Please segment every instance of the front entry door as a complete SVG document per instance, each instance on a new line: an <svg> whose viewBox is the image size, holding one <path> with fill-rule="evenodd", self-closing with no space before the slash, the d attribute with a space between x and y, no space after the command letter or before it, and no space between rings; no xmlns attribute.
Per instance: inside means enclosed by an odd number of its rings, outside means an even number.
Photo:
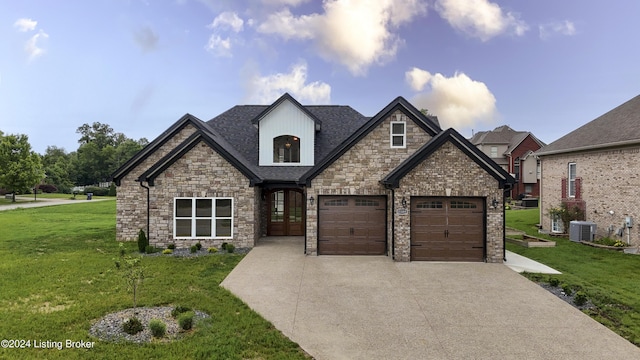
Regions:
<svg viewBox="0 0 640 360"><path fill-rule="evenodd" d="M300 236L304 235L304 215L303 192L293 189L274 190L269 194L268 201L268 217L267 236Z"/></svg>

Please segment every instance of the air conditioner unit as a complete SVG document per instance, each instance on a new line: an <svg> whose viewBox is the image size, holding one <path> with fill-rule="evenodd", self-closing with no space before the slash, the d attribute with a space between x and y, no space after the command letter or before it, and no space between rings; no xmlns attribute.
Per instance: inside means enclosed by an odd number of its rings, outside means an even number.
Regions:
<svg viewBox="0 0 640 360"><path fill-rule="evenodd" d="M569 237L571 241L579 242L580 241L593 241L595 236L596 229L596 225L594 222L586 221L570 221L570 228Z"/></svg>

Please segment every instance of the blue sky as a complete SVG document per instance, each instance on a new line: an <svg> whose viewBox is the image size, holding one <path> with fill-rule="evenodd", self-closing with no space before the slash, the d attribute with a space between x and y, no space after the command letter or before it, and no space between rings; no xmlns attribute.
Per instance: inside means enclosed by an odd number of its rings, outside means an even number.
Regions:
<svg viewBox="0 0 640 360"><path fill-rule="evenodd" d="M640 4L637 0L598 1L556 0L518 1L490 0L328 0L322 1L296 0L91 0L0 0L0 131L27 134L34 150L42 154L50 144L75 152L79 136L74 131L84 123L104 122L131 138L154 138L187 112L205 121L237 104L268 104L287 91L303 104L345 104L370 117L399 95L421 108L425 108L439 117L443 128L454 127L464 135L506 124L517 130L527 130L549 143L640 93L640 48L638 44Z"/></svg>

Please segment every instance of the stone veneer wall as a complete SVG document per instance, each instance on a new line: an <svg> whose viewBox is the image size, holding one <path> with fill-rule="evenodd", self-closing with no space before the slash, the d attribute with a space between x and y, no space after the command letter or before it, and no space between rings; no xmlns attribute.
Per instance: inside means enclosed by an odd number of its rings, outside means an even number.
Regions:
<svg viewBox="0 0 640 360"><path fill-rule="evenodd" d="M640 245L640 204L638 197L640 186L640 166L638 161L640 153L640 146L595 151L541 156L542 177L541 186L542 190L540 206L542 230L551 231L551 219L548 213L550 208L560 206L562 193L561 184L562 178L568 178L568 164L572 162L576 163L576 174L581 180L581 198L586 204L586 220L595 222L597 226L597 236L608 237L627 242L627 228L622 238L614 234L621 227L626 216L632 216L634 223L631 232L630 241L632 245ZM608 229L613 224L614 232L610 234ZM613 215L609 214L610 210L614 211Z"/></svg>
<svg viewBox="0 0 640 360"><path fill-rule="evenodd" d="M386 195L390 202L390 192L380 185L379 181L404 160L432 138L432 137L399 110L392 114L332 164L313 180L311 185L307 190L307 199L312 196L317 200L319 195ZM307 255L317 255L317 202L312 207L307 200L306 232ZM406 148L390 148L390 123L397 120L396 115L402 120L406 121ZM391 227L388 226L387 239L391 239ZM388 219L390 219L391 203L387 204L388 212Z"/></svg>
<svg viewBox="0 0 640 360"><path fill-rule="evenodd" d="M224 242L232 243L237 247L253 247L259 235L259 217L256 218L256 200L259 196L257 189L249 186L249 180L238 170L204 142L200 142L186 154L175 162L159 176L155 180L155 186L151 187L151 208L150 213L151 221L149 238L152 245L163 248L171 243L175 243L177 248L189 247L199 242L205 247L219 246ZM173 206L175 197L230 197L234 198L233 220L233 239L173 239Z"/></svg>
<svg viewBox="0 0 640 360"><path fill-rule="evenodd" d="M147 190L140 186L136 179L160 159L171 151L196 131L193 126L188 125L153 153L149 155L146 159L123 178L120 185L117 190L116 203L116 239L119 241L132 241L137 240L138 233L141 228L146 232L147 224L146 203Z"/></svg>
<svg viewBox="0 0 640 360"><path fill-rule="evenodd" d="M405 176L400 182L400 187L395 190L395 209L402 208L401 202L403 197L407 200L407 215L395 215L395 261L410 261L410 202L411 196L431 196L446 197L449 188L451 197L480 197L485 198L485 207L487 212L486 223L486 261L492 263L503 263L503 189L499 189L499 182L454 145L449 142L437 150ZM489 208L493 199L499 200L500 205L494 209Z"/></svg>

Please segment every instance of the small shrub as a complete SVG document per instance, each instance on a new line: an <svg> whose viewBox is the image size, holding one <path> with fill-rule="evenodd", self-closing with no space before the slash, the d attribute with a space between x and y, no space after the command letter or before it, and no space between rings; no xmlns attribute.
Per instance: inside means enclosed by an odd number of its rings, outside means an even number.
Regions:
<svg viewBox="0 0 640 360"><path fill-rule="evenodd" d="M198 251L201 250L202 246L203 245L199 242L195 244L196 247Z"/></svg>
<svg viewBox="0 0 640 360"><path fill-rule="evenodd" d="M149 323L149 327L154 337L160 338L164 336L166 332L166 325L162 320L158 319L151 319Z"/></svg>
<svg viewBox="0 0 640 360"><path fill-rule="evenodd" d="M59 190L58 189L55 185L51 184L41 184L36 187L44 193L55 193Z"/></svg>
<svg viewBox="0 0 640 360"><path fill-rule="evenodd" d="M575 295L573 300L576 305L579 306L585 305L587 301L587 297L585 293L581 291L577 291Z"/></svg>
<svg viewBox="0 0 640 360"><path fill-rule="evenodd" d="M155 247L148 245L145 248L145 253L147 254L151 254L157 252Z"/></svg>
<svg viewBox="0 0 640 360"><path fill-rule="evenodd" d="M173 250L171 249L164 249L162 252L162 254L172 254L173 252Z"/></svg>
<svg viewBox="0 0 640 360"><path fill-rule="evenodd" d="M167 249L175 250L176 246L175 244L169 244L167 247Z"/></svg>
<svg viewBox="0 0 640 360"><path fill-rule="evenodd" d="M181 314L184 313L191 311L191 308L184 306L179 305L175 307L174 308L171 313L171 316L175 318Z"/></svg>
<svg viewBox="0 0 640 360"><path fill-rule="evenodd" d="M567 284L562 284L562 289L567 296L570 296L572 294L572 290L571 285Z"/></svg>
<svg viewBox="0 0 640 360"><path fill-rule="evenodd" d="M228 244L227 242L223 242L221 245L221 249L224 250L226 250L226 248Z"/></svg>
<svg viewBox="0 0 640 360"><path fill-rule="evenodd" d="M228 253L232 253L234 252L235 246L232 244L227 244L226 249Z"/></svg>
<svg viewBox="0 0 640 360"><path fill-rule="evenodd" d="M549 280L549 284L554 287L560 286L559 285L560 282L559 279L555 278L550 278Z"/></svg>
<svg viewBox="0 0 640 360"><path fill-rule="evenodd" d="M140 253L144 253L146 249L146 248L149 244L148 240L144 231L144 230L141 229L138 234L138 242L137 240L138 248Z"/></svg>
<svg viewBox="0 0 640 360"><path fill-rule="evenodd" d="M194 245L190 247L190 252L192 253L196 253L198 250L197 246L195 245Z"/></svg>
<svg viewBox="0 0 640 360"><path fill-rule="evenodd" d="M88 186L84 188L84 194L91 193L93 193L93 196L107 196L109 192L109 188L104 188L92 186Z"/></svg>
<svg viewBox="0 0 640 360"><path fill-rule="evenodd" d="M218 251L218 249L214 247L210 247L212 248L208 248L208 252L211 253L217 253Z"/></svg>
<svg viewBox="0 0 640 360"><path fill-rule="evenodd" d="M123 329L127 334L134 335L143 330L143 326L141 322L138 318L134 317L131 317L123 323Z"/></svg>
<svg viewBox="0 0 640 360"><path fill-rule="evenodd" d="M193 321L194 315L195 315L193 311L188 311L179 315L178 320L179 327L184 330L190 330L193 326Z"/></svg>
<svg viewBox="0 0 640 360"><path fill-rule="evenodd" d="M117 190L115 185L116 184L112 182L110 185L107 196L116 196L117 194Z"/></svg>

